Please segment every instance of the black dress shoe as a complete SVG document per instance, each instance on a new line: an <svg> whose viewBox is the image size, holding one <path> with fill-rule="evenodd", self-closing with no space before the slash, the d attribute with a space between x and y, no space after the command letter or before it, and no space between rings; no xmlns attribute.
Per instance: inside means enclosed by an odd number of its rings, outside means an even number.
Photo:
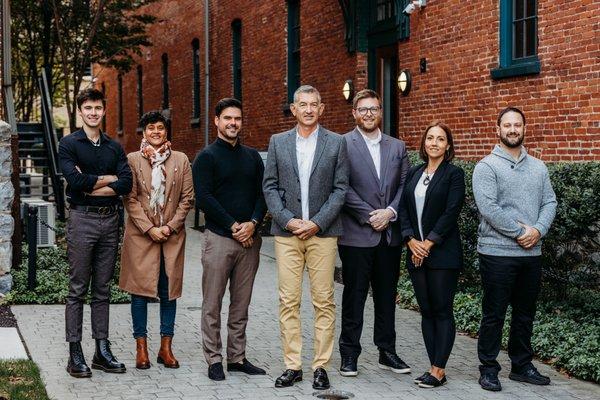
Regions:
<svg viewBox="0 0 600 400"><path fill-rule="evenodd" d="M532 365L519 373L510 371L512 372L509 375L509 379L517 381L522 382L528 383L536 385L549 385L551 381L549 377L541 375L537 369Z"/></svg>
<svg viewBox="0 0 600 400"><path fill-rule="evenodd" d="M482 373L479 379L479 383L482 389L490 391L501 391L501 385L497 373L491 372L485 372L487 373Z"/></svg>
<svg viewBox="0 0 600 400"><path fill-rule="evenodd" d="M92 373L90 369L86 363L83 353L80 342L69 342L69 357L68 364L66 368L67 372L72 376L78 378L84 378L91 377Z"/></svg>
<svg viewBox="0 0 600 400"><path fill-rule="evenodd" d="M119 362L113 354L110 348L110 344L109 340L105 339L96 339L96 350L92 362L92 368L102 370L109 373L126 373L126 368L124 364Z"/></svg>
<svg viewBox="0 0 600 400"><path fill-rule="evenodd" d="M442 379L438 380L434 375L428 374L418 385L419 387L424 388L433 388L441 386L447 383L447 379L445 375Z"/></svg>
<svg viewBox="0 0 600 400"><path fill-rule="evenodd" d="M245 373L249 375L265 375L266 371L263 369L256 366L250 363L245 357L242 362L234 363L227 363L227 371L236 371Z"/></svg>
<svg viewBox="0 0 600 400"><path fill-rule="evenodd" d="M414 383L417 384L421 383L426 377L430 375L430 374L428 371L413 380Z"/></svg>
<svg viewBox="0 0 600 400"><path fill-rule="evenodd" d="M287 369L281 376L276 379L275 383L275 387L280 388L293 386L295 382L302 381L302 371L298 370Z"/></svg>
<svg viewBox="0 0 600 400"><path fill-rule="evenodd" d="M221 362L217 362L210 365L209 366L208 371L208 375L209 379L216 381L221 381L225 380L225 375L223 369L222 363Z"/></svg>
<svg viewBox="0 0 600 400"><path fill-rule="evenodd" d="M342 357L340 370L339 370L341 375L344 376L349 377L353 377L358 375L357 366L357 359L354 357Z"/></svg>
<svg viewBox="0 0 600 400"><path fill-rule="evenodd" d="M325 369L321 368L317 368L314 372L314 378L312 388L318 390L323 390L328 389L330 388L330 384L327 373L326 373Z"/></svg>
<svg viewBox="0 0 600 400"><path fill-rule="evenodd" d="M399 358L397 354L391 352L385 351L380 351L379 362L379 368L392 371L396 373L402 374L406 374L412 372L409 366Z"/></svg>

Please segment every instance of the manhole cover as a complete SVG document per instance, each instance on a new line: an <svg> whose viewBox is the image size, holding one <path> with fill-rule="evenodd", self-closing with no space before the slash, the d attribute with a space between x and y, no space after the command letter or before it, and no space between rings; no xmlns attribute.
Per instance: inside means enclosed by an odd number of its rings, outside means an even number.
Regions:
<svg viewBox="0 0 600 400"><path fill-rule="evenodd" d="M354 394L350 392L335 390L327 390L325 391L315 392L314 391L313 396L320 399L335 400L340 400L349 399L354 397Z"/></svg>

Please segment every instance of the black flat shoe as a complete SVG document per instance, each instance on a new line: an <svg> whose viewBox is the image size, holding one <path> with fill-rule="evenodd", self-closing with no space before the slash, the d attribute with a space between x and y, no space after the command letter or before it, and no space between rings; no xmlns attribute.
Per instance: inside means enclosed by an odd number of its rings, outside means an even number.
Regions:
<svg viewBox="0 0 600 400"><path fill-rule="evenodd" d="M380 369L390 370L395 373L403 374L407 374L411 372L411 368L396 354L391 352L385 351L380 351L379 361L378 365Z"/></svg>
<svg viewBox="0 0 600 400"><path fill-rule="evenodd" d="M242 372L251 375L265 375L266 371L263 369L256 366L250 363L245 357L242 362L236 363L227 363L227 370L231 372L232 371Z"/></svg>
<svg viewBox="0 0 600 400"><path fill-rule="evenodd" d="M429 373L418 385L419 387L424 388L433 388L441 386L447 383L447 379L446 376L445 376L441 378L443 379L439 380L434 376L430 374Z"/></svg>
<svg viewBox="0 0 600 400"><path fill-rule="evenodd" d="M322 390L329 389L330 387L330 383L326 372L325 369L321 368L317 368L314 372L314 378L312 388L318 390Z"/></svg>
<svg viewBox="0 0 600 400"><path fill-rule="evenodd" d="M208 367L208 375L209 379L216 381L221 381L225 380L225 375L223 369L222 363L221 362L217 362L212 364Z"/></svg>
<svg viewBox="0 0 600 400"><path fill-rule="evenodd" d="M347 377L354 377L358 375L357 366L357 359L354 357L342 357L340 370L339 370L341 375Z"/></svg>
<svg viewBox="0 0 600 400"><path fill-rule="evenodd" d="M280 388L293 386L295 382L299 382L302 381L302 370L297 370L287 369L281 376L276 379L275 383L275 387Z"/></svg>
<svg viewBox="0 0 600 400"><path fill-rule="evenodd" d="M497 392L502 390L501 385L497 373L487 372L489 373L482 373L479 379L479 383L481 387L485 390Z"/></svg>
<svg viewBox="0 0 600 400"><path fill-rule="evenodd" d="M418 377L413 380L414 383L417 384L421 383L426 377L430 375L430 373L429 372L425 372L425 373Z"/></svg>
<svg viewBox="0 0 600 400"><path fill-rule="evenodd" d="M533 366L531 366L520 373L512 372L509 375L509 379L516 381L537 385L549 385L551 381L549 377L541 375L537 369Z"/></svg>

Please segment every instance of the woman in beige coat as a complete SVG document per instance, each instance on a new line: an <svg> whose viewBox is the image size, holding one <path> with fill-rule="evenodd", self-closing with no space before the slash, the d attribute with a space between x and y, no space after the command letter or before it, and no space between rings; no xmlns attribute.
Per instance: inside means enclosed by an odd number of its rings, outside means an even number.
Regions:
<svg viewBox="0 0 600 400"><path fill-rule="evenodd" d="M176 310L176 299L181 296L184 261L185 237L185 219L194 202L194 195L191 170L188 158L184 153L173 151L167 137L167 120L159 111L150 111L140 118L140 127L144 130L140 151L128 154L128 161L133 177L133 190L123 199L127 215L121 259L121 271L119 287L132 295L131 307L133 327L133 335L136 340L136 368L143 369L150 368L147 346L147 302L153 298L160 298L160 323L161 345L156 361L168 368L178 368L179 364L172 353L171 348Z"/></svg>

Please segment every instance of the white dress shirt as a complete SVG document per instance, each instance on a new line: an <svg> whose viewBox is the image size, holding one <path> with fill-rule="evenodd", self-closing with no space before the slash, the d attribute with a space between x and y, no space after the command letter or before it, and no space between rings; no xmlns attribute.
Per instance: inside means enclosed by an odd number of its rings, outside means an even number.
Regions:
<svg viewBox="0 0 600 400"><path fill-rule="evenodd" d="M370 154L374 164L378 178L381 179L381 148L380 144L382 139L382 134L379 128L377 128L377 137L373 139L369 138L361 129L357 127L357 129L360 133L364 140L368 150ZM397 220L397 211L393 207L389 206L386 208L389 209L393 212L394 216L390 221L393 222Z"/></svg>
<svg viewBox="0 0 600 400"><path fill-rule="evenodd" d="M427 185L424 184L424 180L426 179L427 175L425 171L424 171L419 179L417 184L415 188L414 195L417 214L417 219L420 236L422 240L426 239L424 237L422 225L422 216L426 194L427 189ZM433 177L433 173L429 175L430 181Z"/></svg>
<svg viewBox="0 0 600 400"><path fill-rule="evenodd" d="M309 184L311 171L317 144L319 125L317 125L317 128L306 138L300 135L296 128L296 153L301 192L302 220L309 220Z"/></svg>

